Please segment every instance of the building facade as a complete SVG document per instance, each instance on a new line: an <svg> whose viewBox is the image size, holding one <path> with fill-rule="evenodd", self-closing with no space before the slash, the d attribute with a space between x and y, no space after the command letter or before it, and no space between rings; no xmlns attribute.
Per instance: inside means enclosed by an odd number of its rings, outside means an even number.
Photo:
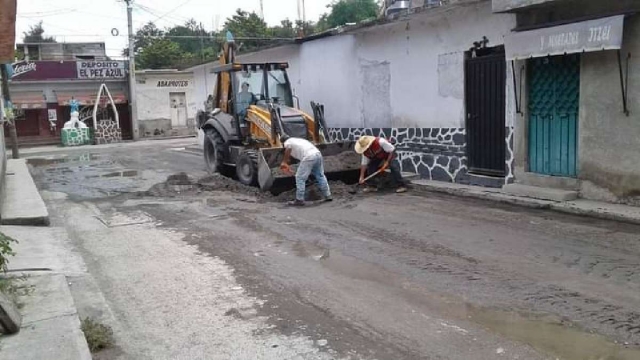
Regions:
<svg viewBox="0 0 640 360"><path fill-rule="evenodd" d="M70 102L73 97L80 105L80 117L89 127L93 126L92 116L93 106L96 102L100 103L100 109L106 117L114 118L110 108L106 106L108 100L105 94L98 96L99 87L104 83L111 94L117 109L123 138L131 139L131 123L128 106L128 96L127 63L123 61L101 60L91 59L103 57L96 55L80 55L90 60L78 58L72 59L68 52L64 56L66 60L60 60L57 53L47 51L40 45L20 44L21 48L30 48L29 52L32 56L12 64L13 73L10 82L10 92L16 115L16 129L21 144L35 144L58 143L60 139L60 130L70 118ZM39 49L37 60L32 61L35 48ZM104 44L102 44L102 54L104 54Z"/></svg>
<svg viewBox="0 0 640 360"><path fill-rule="evenodd" d="M334 140L353 140L364 134L383 135L396 143L403 171L418 173L428 179L464 183L490 182L499 186L512 179L510 163L511 125L505 113L514 111L513 99L505 96L509 83L505 80L508 71L504 57L503 39L515 25L515 16L493 14L490 1L459 1L366 26L348 27L302 39L298 43L244 55L239 58L239 62L288 61L290 82L304 112L311 113L310 101L325 104L325 116ZM477 107L474 117L483 116L484 125L468 128L465 68L468 60L477 60L472 88L492 95L472 100ZM209 69L216 64L208 64L193 68L198 106L213 89L214 78ZM491 78L481 82L485 70ZM492 113L479 113L485 108L491 107ZM471 165L474 169L476 176L469 171Z"/></svg>
<svg viewBox="0 0 640 360"><path fill-rule="evenodd" d="M515 180L524 184L577 190L585 198L635 204L640 203L640 134L640 75L636 70L640 63L634 51L640 50L640 4L636 1L621 0L614 2L561 0L545 1L539 0L517 1L493 0L493 10L516 14L517 26L507 39L507 57L516 70L516 91L509 94L521 103L515 119Z"/></svg>
<svg viewBox="0 0 640 360"><path fill-rule="evenodd" d="M172 70L144 70L136 73L136 95L139 129L140 137L171 136L190 135L195 134L195 119L197 108L194 98L195 87L192 72Z"/></svg>
<svg viewBox="0 0 640 360"><path fill-rule="evenodd" d="M403 171L414 172L427 179L498 187L515 181L524 184L577 190L583 198L629 203L640 203L640 123L635 113L640 107L640 74L634 71L640 61L633 53L640 45L640 4L633 0L606 2L586 0L452 0L432 9L425 8L373 23L340 28L301 39L297 43L243 55L239 62L286 61L290 64L289 77L302 109L310 113L309 101L325 104L325 116L334 140L353 140L364 134L385 136L396 143ZM193 68L198 109L212 91L216 80L210 70L214 63Z"/></svg>

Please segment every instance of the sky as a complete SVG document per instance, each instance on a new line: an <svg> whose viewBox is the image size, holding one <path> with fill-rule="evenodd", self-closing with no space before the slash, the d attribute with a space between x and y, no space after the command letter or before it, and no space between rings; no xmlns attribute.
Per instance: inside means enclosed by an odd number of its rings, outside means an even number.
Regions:
<svg viewBox="0 0 640 360"><path fill-rule="evenodd" d="M42 19L45 36L54 36L58 42L82 42L105 41L108 56L119 57L123 48L127 46L127 21L126 4L121 0L18 0L16 31L16 41L20 42L25 31ZM154 21L159 28L169 27L184 23L187 19L192 18L202 23L206 30L219 29L224 25L225 19L233 14L237 8L260 13L260 0L133 0L133 19L134 31L149 21ZM298 0L263 0L264 14L265 21L270 25L276 25L287 18L293 21L298 19ZM307 21L317 21L321 14L328 12L326 6L333 0L304 0ZM113 28L117 29L119 36L111 36Z"/></svg>

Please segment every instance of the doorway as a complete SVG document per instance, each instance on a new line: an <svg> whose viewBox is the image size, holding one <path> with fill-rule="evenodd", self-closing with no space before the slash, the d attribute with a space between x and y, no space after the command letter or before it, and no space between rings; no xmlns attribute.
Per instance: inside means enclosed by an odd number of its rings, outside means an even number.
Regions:
<svg viewBox="0 0 640 360"><path fill-rule="evenodd" d="M506 172L506 165L505 161L506 153L505 103L506 85L506 64L504 47L473 49L465 61L465 93L468 167L471 173L492 176L504 176Z"/></svg>
<svg viewBox="0 0 640 360"><path fill-rule="evenodd" d="M171 92L170 95L171 124L172 128L185 127L187 126L187 115L186 96L184 92Z"/></svg>
<svg viewBox="0 0 640 360"><path fill-rule="evenodd" d="M541 174L554 176L577 177L577 146L580 78L580 54L567 55L533 59L529 61L529 102L528 106L529 114L529 171Z"/></svg>

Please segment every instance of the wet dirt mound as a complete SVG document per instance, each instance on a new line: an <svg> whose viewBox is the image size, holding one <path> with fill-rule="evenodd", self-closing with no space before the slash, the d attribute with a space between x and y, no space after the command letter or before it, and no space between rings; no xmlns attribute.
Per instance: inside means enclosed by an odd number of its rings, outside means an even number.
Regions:
<svg viewBox="0 0 640 360"><path fill-rule="evenodd" d="M350 193L355 189L353 185L348 185L339 181L330 181L329 184L330 190L334 199L351 199L354 195ZM305 199L308 201L315 201L324 199L322 193L316 183L310 183L306 188L306 194ZM296 188L289 190L272 197L271 200L277 202L287 202L285 201L295 200Z"/></svg>
<svg viewBox="0 0 640 360"><path fill-rule="evenodd" d="M168 177L166 181L153 186L147 191L140 194L142 196L165 197L185 196L192 194L200 193L204 191L220 191L231 192L247 196L255 197L259 202L286 202L295 199L296 190L294 185L287 188L276 194L269 192L261 191L259 188L245 185L234 179L218 174L210 175L197 180L184 173L178 173ZM334 199L352 199L354 196L354 191L357 189L355 185L345 183L341 181L329 181L330 189ZM323 195L315 181L311 180L307 182L305 199L309 201L323 200ZM389 174L382 174L380 177L381 185L386 189L392 189L391 184L391 178Z"/></svg>
<svg viewBox="0 0 640 360"><path fill-rule="evenodd" d="M164 197L174 197L178 195L187 195L199 191L198 186L193 178L189 177L186 173L182 172L174 175L170 175L165 182L154 185L148 190L139 194L141 196Z"/></svg>
<svg viewBox="0 0 640 360"><path fill-rule="evenodd" d="M266 192L262 192L259 188L245 185L234 179L217 173L200 179L196 182L200 188L205 191L228 191L261 198L268 197L272 195Z"/></svg>

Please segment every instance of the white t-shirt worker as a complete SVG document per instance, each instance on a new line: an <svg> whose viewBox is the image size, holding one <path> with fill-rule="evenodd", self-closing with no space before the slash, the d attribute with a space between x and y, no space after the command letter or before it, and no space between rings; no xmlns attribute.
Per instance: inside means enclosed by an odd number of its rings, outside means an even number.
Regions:
<svg viewBox="0 0 640 360"><path fill-rule="evenodd" d="M313 174L324 197L325 201L331 201L332 199L330 190L327 179L324 173L324 167L322 155L315 145L305 139L290 137L286 135L281 135L280 140L284 147L285 151L283 160L280 167L284 171L291 172L289 165L291 157L300 161L295 175L296 181L296 199L290 202L289 205L298 206L303 206L305 202L306 182L309 176Z"/></svg>

